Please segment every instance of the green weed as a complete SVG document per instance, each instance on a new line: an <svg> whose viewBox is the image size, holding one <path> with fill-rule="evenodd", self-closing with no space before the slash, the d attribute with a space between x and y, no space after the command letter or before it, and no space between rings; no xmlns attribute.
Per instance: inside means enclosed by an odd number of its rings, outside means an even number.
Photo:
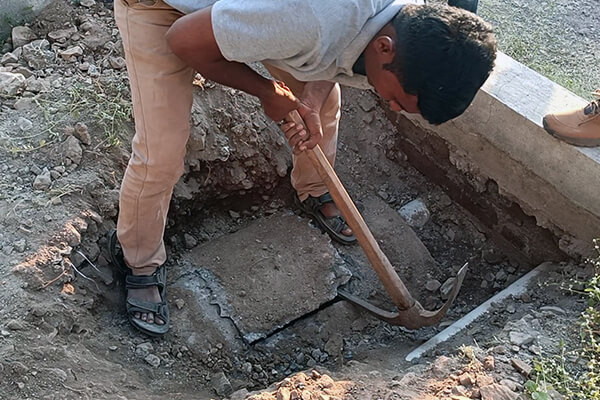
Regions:
<svg viewBox="0 0 600 400"><path fill-rule="evenodd" d="M556 391L564 395L567 400L600 400L600 241L596 240L595 247L598 254L596 258L588 261L595 267L595 276L585 283L583 294L587 299L588 306L581 316L580 345L575 349L567 351L563 342L557 354L548 355L534 360L534 373L535 379L529 381L525 384L525 388L531 399L538 400L552 399L550 392Z"/></svg>

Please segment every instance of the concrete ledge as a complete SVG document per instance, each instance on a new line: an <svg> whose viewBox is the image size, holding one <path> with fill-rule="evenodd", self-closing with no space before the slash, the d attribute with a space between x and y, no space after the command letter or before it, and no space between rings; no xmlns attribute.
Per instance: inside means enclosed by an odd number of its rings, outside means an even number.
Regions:
<svg viewBox="0 0 600 400"><path fill-rule="evenodd" d="M560 248L570 254L589 254L592 249L592 239L600 236L600 148L578 148L557 140L545 132L541 124L542 118L546 113L585 104L584 100L500 52L494 73L479 92L470 108L461 117L440 126L431 126L418 116L407 116L416 126L440 137L449 143L450 159L455 166L465 173L491 179L496 182L500 193L518 202L526 213L536 217L538 225L552 230L560 239Z"/></svg>

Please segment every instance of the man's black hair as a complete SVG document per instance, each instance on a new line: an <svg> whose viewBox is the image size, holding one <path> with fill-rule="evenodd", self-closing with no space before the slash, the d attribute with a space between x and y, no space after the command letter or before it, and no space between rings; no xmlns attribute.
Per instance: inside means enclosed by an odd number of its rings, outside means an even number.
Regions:
<svg viewBox="0 0 600 400"><path fill-rule="evenodd" d="M440 124L458 116L469 106L478 90L488 77L494 65L497 47L492 27L475 14L453 7L433 5L405 5L392 21L397 37L394 61L384 67L395 73L406 92L418 96L418 106L422 116L432 124Z"/></svg>

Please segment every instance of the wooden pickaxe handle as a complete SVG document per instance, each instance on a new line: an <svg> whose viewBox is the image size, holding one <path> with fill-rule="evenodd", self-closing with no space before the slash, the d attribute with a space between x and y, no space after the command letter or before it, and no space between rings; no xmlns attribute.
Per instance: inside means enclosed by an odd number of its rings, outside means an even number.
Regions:
<svg viewBox="0 0 600 400"><path fill-rule="evenodd" d="M349 225L387 292L399 311L410 309L416 304L414 299L383 252L340 180L319 145L306 152L313 165L328 188L332 198ZM304 122L298 112L294 110L288 116L286 120L305 126Z"/></svg>

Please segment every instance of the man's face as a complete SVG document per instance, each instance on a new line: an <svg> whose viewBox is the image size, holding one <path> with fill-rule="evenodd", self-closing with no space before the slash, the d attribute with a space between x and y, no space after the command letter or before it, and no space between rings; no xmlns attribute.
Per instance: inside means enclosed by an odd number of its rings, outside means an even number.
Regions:
<svg viewBox="0 0 600 400"><path fill-rule="evenodd" d="M418 97L405 92L396 75L390 71L381 67L374 71L368 75L369 83L374 87L376 91L383 99L387 101L390 108L395 112L404 111L408 113L419 113L418 102Z"/></svg>
<svg viewBox="0 0 600 400"><path fill-rule="evenodd" d="M418 99L417 95L412 95L405 92L396 75L392 72L386 69L385 65L389 64L394 60L395 52L395 32L392 26L389 24L382 29L374 39L370 42L365 51L365 63L367 78L369 82L380 96L388 102L389 106L392 110L397 112L403 110L408 113L419 113L418 103Z"/></svg>

